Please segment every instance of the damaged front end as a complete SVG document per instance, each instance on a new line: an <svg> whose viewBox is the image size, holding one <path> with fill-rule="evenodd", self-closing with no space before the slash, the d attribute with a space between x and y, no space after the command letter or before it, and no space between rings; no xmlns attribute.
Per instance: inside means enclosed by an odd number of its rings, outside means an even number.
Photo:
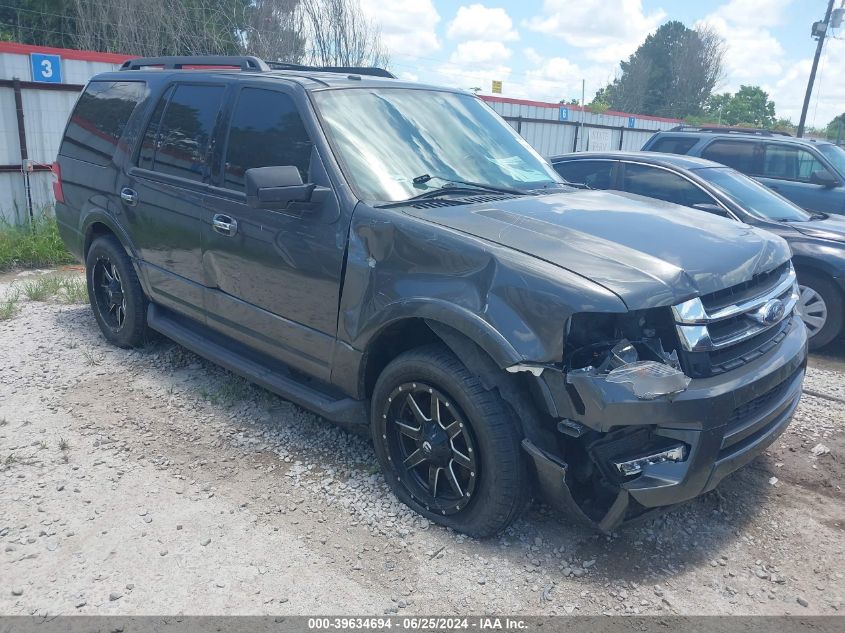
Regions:
<svg viewBox="0 0 845 633"><path fill-rule="evenodd" d="M555 407L556 446L540 446L526 438L522 445L533 462L545 499L563 511L606 533L625 523L695 497L712 488L727 474L739 467L774 440L787 425L800 395L805 357L803 331L797 319L785 323L779 346L770 347L768 356L753 360L728 375L688 375L689 358L677 336L672 312L668 308L618 314L575 314L568 323L563 364L545 369L540 376Z"/></svg>

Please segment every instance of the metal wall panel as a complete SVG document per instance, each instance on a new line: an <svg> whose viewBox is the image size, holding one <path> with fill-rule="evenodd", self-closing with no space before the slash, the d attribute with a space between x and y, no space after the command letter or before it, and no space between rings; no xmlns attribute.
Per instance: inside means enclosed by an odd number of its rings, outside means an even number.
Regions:
<svg viewBox="0 0 845 633"><path fill-rule="evenodd" d="M15 103L14 98L14 92L12 88L0 88L0 164L15 164L20 162L20 151Z"/></svg>

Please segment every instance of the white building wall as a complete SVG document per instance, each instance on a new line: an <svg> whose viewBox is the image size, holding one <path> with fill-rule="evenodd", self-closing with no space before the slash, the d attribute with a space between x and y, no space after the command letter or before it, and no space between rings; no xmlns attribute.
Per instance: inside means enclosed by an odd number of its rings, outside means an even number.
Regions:
<svg viewBox="0 0 845 633"><path fill-rule="evenodd" d="M77 91L37 89L23 86L21 91L28 155L36 164L51 165L55 160L65 125L79 95ZM13 87L0 86L0 165L21 165L21 158ZM20 223L28 221L24 173L16 172L0 172L0 222ZM0 79L8 80L18 79L24 83L33 81L29 52L43 52L62 55L60 49L43 49L12 44L0 43ZM120 63L67 58L61 57L62 84L84 85L93 75L118 69ZM51 207L54 201L52 189L53 175L48 171L36 171L28 175L34 212L39 213ZM67 51L69 55L79 56L80 51Z"/></svg>

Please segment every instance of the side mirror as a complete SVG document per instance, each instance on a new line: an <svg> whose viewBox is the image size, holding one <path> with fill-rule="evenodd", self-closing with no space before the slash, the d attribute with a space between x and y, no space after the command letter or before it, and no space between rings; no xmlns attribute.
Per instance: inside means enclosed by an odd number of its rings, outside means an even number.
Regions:
<svg viewBox="0 0 845 633"><path fill-rule="evenodd" d="M720 206L716 204L712 203L700 203L693 205L694 209L705 211L709 213L723 217L729 217L727 211Z"/></svg>
<svg viewBox="0 0 845 633"><path fill-rule="evenodd" d="M817 170L812 172L810 179L811 184L821 185L826 188L831 188L837 186L840 181L827 170Z"/></svg>
<svg viewBox="0 0 845 633"><path fill-rule="evenodd" d="M299 171L295 166L270 166L247 169L245 173L245 186L248 205L254 208L277 210L283 210L295 206L302 208L298 203L310 203L316 186L312 184L303 184Z"/></svg>

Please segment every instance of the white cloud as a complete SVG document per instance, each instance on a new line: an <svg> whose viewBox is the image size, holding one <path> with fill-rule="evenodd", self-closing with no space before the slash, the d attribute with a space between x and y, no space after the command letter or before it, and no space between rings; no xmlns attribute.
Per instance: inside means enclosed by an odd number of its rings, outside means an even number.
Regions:
<svg viewBox="0 0 845 633"><path fill-rule="evenodd" d="M542 14L531 18L525 22L526 28L562 39L569 45L584 49L583 54L589 59L600 62L617 62L633 53L648 34L656 29L666 16L665 10L658 9L649 14L644 13L641 0L582 0L575 2L568 0L544 0Z"/></svg>
<svg viewBox="0 0 845 633"><path fill-rule="evenodd" d="M845 82L841 81L845 73L845 41L836 39L827 39L825 45L808 110L807 125L813 127L824 127L836 116L845 112ZM811 69L812 59L806 58L789 65L781 76L771 84L763 86L775 103L777 116L791 118L796 125L799 120L809 74Z"/></svg>
<svg viewBox="0 0 845 633"><path fill-rule="evenodd" d="M435 30L441 18L431 0L361 0L361 6L366 15L380 27L383 41L391 57L406 55L411 56L424 56L440 49L440 43Z"/></svg>
<svg viewBox="0 0 845 633"><path fill-rule="evenodd" d="M491 84L493 80L503 81L505 86L509 86L509 80L512 70L509 66L502 64L489 66L482 68L463 67L456 64L445 64L435 69L433 76L429 79L431 83L467 89L480 88L483 93L487 94L491 93Z"/></svg>
<svg viewBox="0 0 845 633"><path fill-rule="evenodd" d="M783 73L785 56L785 50L769 29L784 22L785 10L792 0L730 0L698 22L695 26L709 25L726 40L725 68L726 72L725 85L718 88L734 92L743 84L758 84Z"/></svg>
<svg viewBox="0 0 845 633"><path fill-rule="evenodd" d="M459 43L449 60L455 64L482 65L489 65L493 63L502 62L511 57L511 51L502 42L496 41L474 40Z"/></svg>
<svg viewBox="0 0 845 633"><path fill-rule="evenodd" d="M532 47L528 47L523 50L523 54L530 64L536 66L542 63L543 57Z"/></svg>
<svg viewBox="0 0 845 633"><path fill-rule="evenodd" d="M464 39L509 41L519 39L518 33L514 30L512 20L504 8L489 8L481 4L474 4L459 7L455 19L450 23L447 34L452 39Z"/></svg>

